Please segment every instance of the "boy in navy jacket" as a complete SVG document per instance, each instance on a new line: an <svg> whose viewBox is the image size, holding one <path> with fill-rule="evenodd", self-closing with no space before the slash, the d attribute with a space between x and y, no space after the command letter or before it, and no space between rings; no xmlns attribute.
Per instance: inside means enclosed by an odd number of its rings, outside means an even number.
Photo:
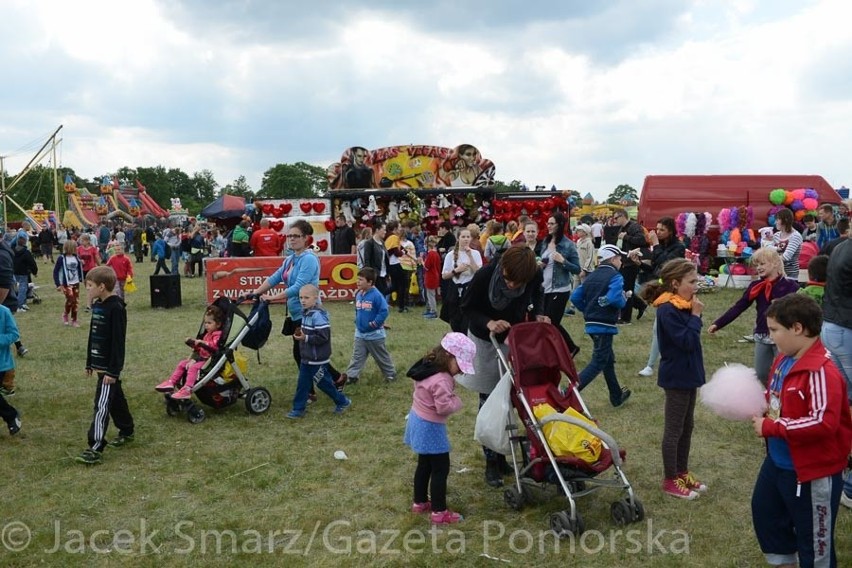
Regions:
<svg viewBox="0 0 852 568"><path fill-rule="evenodd" d="M623 252L614 245L605 245L598 250L599 265L571 295L571 301L584 315L586 332L590 335L594 345L591 361L579 374L580 390L584 388L602 371L608 388L611 404L615 407L620 407L630 396L632 391L619 385L615 370L615 357L613 349L613 337L618 333L617 324L621 310L626 304L627 296L624 290L624 280L620 273Z"/></svg>
<svg viewBox="0 0 852 568"><path fill-rule="evenodd" d="M327 312L318 305L319 289L310 283L299 288L299 300L302 310L301 325L293 335L294 340L298 341L301 358L298 381L292 409L287 415L288 418L297 419L304 417L311 387L314 384L334 401L336 405L334 412L340 414L350 407L352 401L336 389L328 372L331 354L331 330Z"/></svg>

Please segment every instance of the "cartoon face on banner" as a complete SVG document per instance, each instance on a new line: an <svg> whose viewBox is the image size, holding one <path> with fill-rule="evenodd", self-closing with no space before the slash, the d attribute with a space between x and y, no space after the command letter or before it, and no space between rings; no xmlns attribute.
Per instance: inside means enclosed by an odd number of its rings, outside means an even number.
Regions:
<svg viewBox="0 0 852 568"><path fill-rule="evenodd" d="M445 187L474 187L492 185L495 169L491 160L483 159L477 148L469 144L462 144L454 148L423 145L419 146L398 146L382 148L370 151L360 146L353 146L345 151L339 163L332 164L327 170L330 189L401 189Z"/></svg>

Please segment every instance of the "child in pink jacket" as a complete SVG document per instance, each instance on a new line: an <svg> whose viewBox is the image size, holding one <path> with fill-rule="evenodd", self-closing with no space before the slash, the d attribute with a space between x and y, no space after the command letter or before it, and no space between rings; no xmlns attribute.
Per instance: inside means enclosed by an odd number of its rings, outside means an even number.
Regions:
<svg viewBox="0 0 852 568"><path fill-rule="evenodd" d="M431 512L431 523L436 524L450 524L459 522L464 518L446 507L446 484L450 466L450 444L447 434L446 423L447 417L461 409L462 401L454 392L454 375L461 373L474 374L475 344L462 333L451 332L444 336L440 344L412 366L407 373L415 382L412 408L408 417L404 440L418 455L418 463L414 478L414 501L411 512L418 513ZM431 502L427 496L431 479Z"/></svg>

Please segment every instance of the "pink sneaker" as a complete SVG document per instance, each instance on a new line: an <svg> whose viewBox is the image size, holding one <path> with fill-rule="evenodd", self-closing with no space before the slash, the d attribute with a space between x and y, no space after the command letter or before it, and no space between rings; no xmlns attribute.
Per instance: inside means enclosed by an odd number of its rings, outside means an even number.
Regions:
<svg viewBox="0 0 852 568"><path fill-rule="evenodd" d="M425 513L431 511L431 503L428 501L421 503L413 503L411 508L411 512L417 514Z"/></svg>
<svg viewBox="0 0 852 568"><path fill-rule="evenodd" d="M431 513L431 524L454 524L463 520L463 515L447 510L434 512Z"/></svg>
<svg viewBox="0 0 852 568"><path fill-rule="evenodd" d="M701 493L707 491L707 485L698 480L692 473L687 471L679 474L678 477L682 479L685 483L686 487L696 492Z"/></svg>
<svg viewBox="0 0 852 568"><path fill-rule="evenodd" d="M78 320L72 320L71 322L71 326L79 329L80 325L77 321Z"/></svg>
<svg viewBox="0 0 852 568"><path fill-rule="evenodd" d="M62 318L64 326L68 326L70 322L69 321L68 314L63 314L63 318Z"/></svg>
<svg viewBox="0 0 852 568"><path fill-rule="evenodd" d="M166 393L174 391L175 385L170 378L155 386L155 391Z"/></svg>
<svg viewBox="0 0 852 568"><path fill-rule="evenodd" d="M672 496L688 500L693 500L699 497L699 494L688 487L685 482L681 477L676 477L672 479L666 479L663 481L662 488L665 493Z"/></svg>
<svg viewBox="0 0 852 568"><path fill-rule="evenodd" d="M178 390L178 391L171 395L171 398L177 400L185 400L191 398L191 388L187 386L184 386Z"/></svg>

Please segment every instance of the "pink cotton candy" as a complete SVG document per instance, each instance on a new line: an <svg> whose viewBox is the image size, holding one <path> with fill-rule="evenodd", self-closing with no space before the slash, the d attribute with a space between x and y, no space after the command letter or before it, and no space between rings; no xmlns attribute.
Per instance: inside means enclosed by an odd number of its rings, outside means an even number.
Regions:
<svg viewBox="0 0 852 568"><path fill-rule="evenodd" d="M719 416L730 420L747 421L752 417L764 414L767 408L764 392L764 388L757 378L755 370L740 364L732 364L721 368L715 372L711 378L700 390L700 397L702 404Z"/></svg>

